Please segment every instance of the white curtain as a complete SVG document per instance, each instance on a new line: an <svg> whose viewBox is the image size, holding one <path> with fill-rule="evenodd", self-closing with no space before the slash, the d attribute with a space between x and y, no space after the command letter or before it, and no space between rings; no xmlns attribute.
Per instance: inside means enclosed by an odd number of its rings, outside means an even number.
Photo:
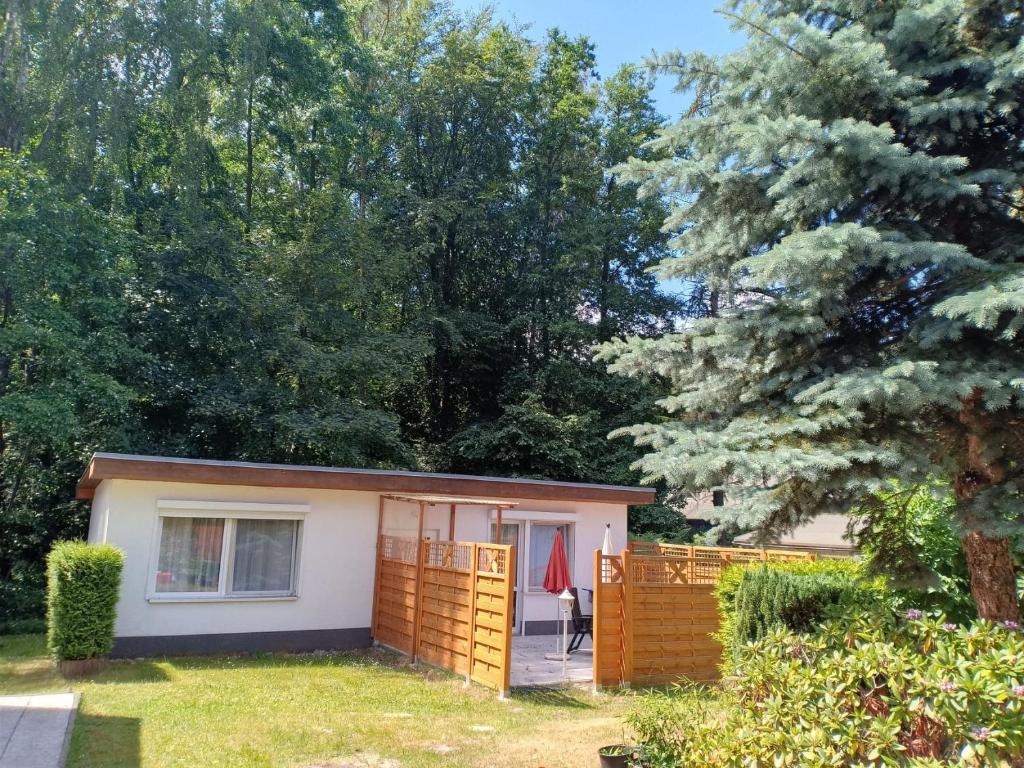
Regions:
<svg viewBox="0 0 1024 768"><path fill-rule="evenodd" d="M218 592L224 530L224 520L212 518L164 517L163 521L156 579L156 591L176 593Z"/></svg>
<svg viewBox="0 0 1024 768"><path fill-rule="evenodd" d="M283 520L238 519L236 524L232 592L290 592L292 588L292 564L295 547L296 521Z"/></svg>

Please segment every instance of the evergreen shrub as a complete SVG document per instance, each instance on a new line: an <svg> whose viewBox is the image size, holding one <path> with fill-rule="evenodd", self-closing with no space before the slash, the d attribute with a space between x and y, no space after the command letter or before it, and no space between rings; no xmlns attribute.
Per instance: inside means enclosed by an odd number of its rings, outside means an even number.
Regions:
<svg viewBox="0 0 1024 768"><path fill-rule="evenodd" d="M698 688L685 688L639 700L627 719L643 748L648 768L760 765L791 766L1024 766L1024 635L1015 623L997 625L982 621L963 627L911 610L905 619L894 619L891 611L859 612L825 622L817 632L805 636L780 628L743 648L721 694Z"/></svg>
<svg viewBox="0 0 1024 768"><path fill-rule="evenodd" d="M109 545L92 545L79 541L63 541L55 544L47 559L48 592L47 597L48 645L51 654L59 661L90 659L104 656L110 652L113 644L115 616L124 557L120 550Z"/></svg>
<svg viewBox="0 0 1024 768"><path fill-rule="evenodd" d="M888 599L883 579L867 577L863 562L851 559L822 559L810 561L773 562L732 566L723 573L716 590L721 622L718 638L726 650L724 662L727 672L735 655L747 642L759 639L776 628L787 628L795 632L808 632L836 609L875 604Z"/></svg>

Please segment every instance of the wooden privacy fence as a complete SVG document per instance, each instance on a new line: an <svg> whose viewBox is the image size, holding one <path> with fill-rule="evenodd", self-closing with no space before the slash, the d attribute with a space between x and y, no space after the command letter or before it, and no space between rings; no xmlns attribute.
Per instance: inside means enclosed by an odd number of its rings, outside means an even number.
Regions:
<svg viewBox="0 0 1024 768"><path fill-rule="evenodd" d="M408 655L413 655L417 594L417 539L388 536L380 536L378 544L372 626L372 636L378 642Z"/></svg>
<svg viewBox="0 0 1024 768"><path fill-rule="evenodd" d="M596 686L633 685L642 686L667 684L684 677L697 681L709 681L717 679L722 647L711 637L719 628L719 616L714 591L723 569L734 563L814 559L812 554L736 549L647 544L635 545L618 555L607 556L595 551L594 584L594 682Z"/></svg>
<svg viewBox="0 0 1024 768"><path fill-rule="evenodd" d="M514 592L515 552L513 546L467 542L445 542L381 536L378 548L372 634L377 642L411 656L448 669L503 693L508 692L511 661L511 630Z"/></svg>

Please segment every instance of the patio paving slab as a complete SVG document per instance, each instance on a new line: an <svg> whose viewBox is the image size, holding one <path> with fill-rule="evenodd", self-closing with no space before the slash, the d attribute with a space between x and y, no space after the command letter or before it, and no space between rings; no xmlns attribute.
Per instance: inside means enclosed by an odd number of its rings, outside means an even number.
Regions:
<svg viewBox="0 0 1024 768"><path fill-rule="evenodd" d="M0 697L0 768L62 768L66 759L67 747L78 702L77 696L71 693Z"/></svg>
<svg viewBox="0 0 1024 768"><path fill-rule="evenodd" d="M555 654L561 640L561 636L555 635L513 636L512 651L512 664L510 684L513 687L522 687L576 685L592 682L592 651L590 638L585 638L580 649L568 656L566 678L562 673L562 662L560 657L550 658L545 657Z"/></svg>

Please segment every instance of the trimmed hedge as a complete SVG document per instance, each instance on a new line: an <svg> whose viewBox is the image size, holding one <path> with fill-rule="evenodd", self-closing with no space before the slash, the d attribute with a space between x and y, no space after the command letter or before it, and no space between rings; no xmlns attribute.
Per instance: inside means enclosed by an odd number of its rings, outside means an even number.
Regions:
<svg viewBox="0 0 1024 768"><path fill-rule="evenodd" d="M866 577L864 564L860 560L844 559L822 559L810 561L758 563L732 566L723 573L715 591L722 623L717 637L725 649L724 664L728 672L735 657L746 643L759 639L775 629L786 628L795 632L810 631L837 607L875 604L886 599L884 579Z"/></svg>
<svg viewBox="0 0 1024 768"><path fill-rule="evenodd" d="M47 594L48 646L52 655L59 661L88 659L106 656L112 648L117 603L124 557L120 550L109 545L92 545L79 541L64 541L55 544L47 559L48 590Z"/></svg>

